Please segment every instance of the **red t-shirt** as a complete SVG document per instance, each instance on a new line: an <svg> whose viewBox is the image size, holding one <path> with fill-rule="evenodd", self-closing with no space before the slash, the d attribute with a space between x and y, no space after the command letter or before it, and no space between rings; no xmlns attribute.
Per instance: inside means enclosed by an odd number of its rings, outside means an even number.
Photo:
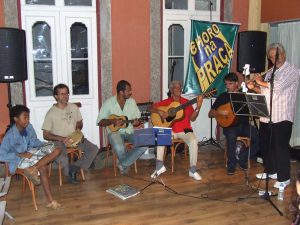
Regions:
<svg viewBox="0 0 300 225"><path fill-rule="evenodd" d="M191 116L194 111L194 110L191 104L184 109L184 116L181 120L177 121L172 124L172 131L175 133L183 132L185 128L186 129L192 129L190 119ZM169 98L164 100L160 102L154 104L154 107L167 106L171 104L175 100L171 97ZM188 102L188 100L182 97L180 97L180 104L184 104L184 103Z"/></svg>

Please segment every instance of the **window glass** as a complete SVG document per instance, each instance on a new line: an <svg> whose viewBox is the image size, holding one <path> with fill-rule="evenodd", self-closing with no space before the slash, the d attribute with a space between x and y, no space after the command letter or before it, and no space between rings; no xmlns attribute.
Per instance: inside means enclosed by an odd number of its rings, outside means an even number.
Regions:
<svg viewBox="0 0 300 225"><path fill-rule="evenodd" d="M26 4L31 5L55 5L55 0L26 0Z"/></svg>
<svg viewBox="0 0 300 225"><path fill-rule="evenodd" d="M174 24L169 27L168 32L169 45L168 48L169 55L183 55L184 53L184 30L182 26L180 25Z"/></svg>
<svg viewBox="0 0 300 225"><path fill-rule="evenodd" d="M92 6L92 0L64 0L65 4L65 6Z"/></svg>
<svg viewBox="0 0 300 225"><path fill-rule="evenodd" d="M195 0L195 10L199 10L210 11L210 6L212 11L216 11L216 0Z"/></svg>
<svg viewBox="0 0 300 225"><path fill-rule="evenodd" d="M187 0L165 0L165 9L181 9L183 10L188 9L188 4Z"/></svg>
<svg viewBox="0 0 300 225"><path fill-rule="evenodd" d="M183 85L184 79L184 30L182 26L177 24L176 24L169 26L168 35L168 44L169 42L168 51L168 81L177 80L181 81Z"/></svg>
<svg viewBox="0 0 300 225"><path fill-rule="evenodd" d="M53 84L52 61L51 42L51 31L50 27L47 23L43 22L38 22L33 25L32 29L33 45L34 72L35 88L36 96L52 96Z"/></svg>
<svg viewBox="0 0 300 225"><path fill-rule="evenodd" d="M71 27L71 52L72 74L72 81L73 95L89 94L89 81L88 60L88 53L87 32L87 28L84 24L80 23L74 23Z"/></svg>

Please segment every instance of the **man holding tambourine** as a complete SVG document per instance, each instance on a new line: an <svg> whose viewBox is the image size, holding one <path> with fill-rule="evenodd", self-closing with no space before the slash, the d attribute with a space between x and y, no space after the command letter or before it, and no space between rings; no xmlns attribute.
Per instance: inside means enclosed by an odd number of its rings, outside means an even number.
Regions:
<svg viewBox="0 0 300 225"><path fill-rule="evenodd" d="M73 184L79 183L76 178L76 174L79 169L88 170L88 169L96 156L98 152L98 147L86 139L81 132L82 126L83 128L82 116L78 107L76 104L69 103L69 88L64 84L59 84L54 87L53 95L57 102L57 103L53 105L47 113L42 127L44 139L51 141L54 141L55 145L61 149L62 149L62 153L57 159L61 164L64 170L64 175L68 177L68 181ZM69 167L67 152L67 147L77 147L84 152L83 156L76 161L73 165Z"/></svg>

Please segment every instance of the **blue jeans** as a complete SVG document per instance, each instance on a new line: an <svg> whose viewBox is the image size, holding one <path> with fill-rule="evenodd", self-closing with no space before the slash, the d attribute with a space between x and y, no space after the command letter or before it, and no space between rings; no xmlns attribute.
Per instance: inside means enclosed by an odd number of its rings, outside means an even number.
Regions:
<svg viewBox="0 0 300 225"><path fill-rule="evenodd" d="M250 131L251 133L250 154L250 158L254 156L259 150L259 143L258 132L256 128L247 124L239 124L239 125L231 127L223 128L223 132L226 137L227 145L227 157L228 159L227 164L227 168L235 168L235 167L238 162L237 158L236 157L236 141L238 136L250 137ZM247 163L248 153L248 151L243 151L239 156L239 163L243 164Z"/></svg>
<svg viewBox="0 0 300 225"><path fill-rule="evenodd" d="M125 145L125 141L132 143L134 142L134 138L133 134L121 134L118 132L113 132L109 134L108 133L108 138L109 142L112 146L113 151L116 153L120 164L124 167L128 167L134 163L147 149L147 147L136 147L131 150L128 152L126 152Z"/></svg>

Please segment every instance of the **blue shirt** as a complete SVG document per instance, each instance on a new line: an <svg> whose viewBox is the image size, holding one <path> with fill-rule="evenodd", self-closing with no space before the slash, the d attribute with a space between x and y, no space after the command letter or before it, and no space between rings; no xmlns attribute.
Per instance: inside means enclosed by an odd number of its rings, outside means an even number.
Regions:
<svg viewBox="0 0 300 225"><path fill-rule="evenodd" d="M4 161L9 163L9 169L10 173L14 174L16 170L19 163L21 159L22 158L18 156L19 153L23 153L28 151L28 149L35 147L39 147L43 145L43 142L42 142L38 139L35 131L32 125L30 124L22 131L22 135L20 132L17 128L15 124L8 130L8 131L5 135L1 144L0 149L0 161Z"/></svg>

